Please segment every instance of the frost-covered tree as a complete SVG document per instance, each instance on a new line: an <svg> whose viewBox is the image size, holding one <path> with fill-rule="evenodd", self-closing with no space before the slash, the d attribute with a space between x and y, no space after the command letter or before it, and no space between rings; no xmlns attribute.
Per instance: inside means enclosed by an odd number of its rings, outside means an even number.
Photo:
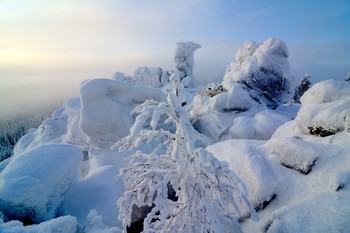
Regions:
<svg viewBox="0 0 350 233"><path fill-rule="evenodd" d="M298 86L296 87L294 96L293 98L296 103L300 103L300 99L303 94L312 86L311 81L310 82L311 77L308 71L307 70L303 78L300 82Z"/></svg>
<svg viewBox="0 0 350 233"><path fill-rule="evenodd" d="M350 71L344 80L345 81L350 82Z"/></svg>
<svg viewBox="0 0 350 233"><path fill-rule="evenodd" d="M121 150L139 147L141 144L155 142L157 145L149 155L139 151L130 156L130 166L121 170L120 175L125 175L129 188L118 201L119 211L119 217L123 224L125 231L133 221L133 213L137 208L148 206L149 212L143 222L144 232L243 232L236 218L249 215L256 217L255 211L247 198L247 190L245 184L229 168L227 163L218 161L212 154L197 146L206 144L206 139L194 129L190 122L189 113L182 107L180 99L182 89L178 72L170 76L175 89L168 94L167 103L148 100L134 109L133 113L138 115L131 129L131 134L115 144L113 148ZM172 123L177 128L172 132L158 127L160 120L165 124Z"/></svg>

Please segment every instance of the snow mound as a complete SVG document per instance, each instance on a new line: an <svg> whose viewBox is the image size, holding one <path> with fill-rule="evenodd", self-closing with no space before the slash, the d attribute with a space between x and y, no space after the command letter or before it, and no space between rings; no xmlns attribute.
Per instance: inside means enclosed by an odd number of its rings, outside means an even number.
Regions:
<svg viewBox="0 0 350 233"><path fill-rule="evenodd" d="M244 182L247 186L248 190L248 197L256 209L262 209L267 202L271 201L277 193L281 181L279 172L277 168L275 167L279 165L267 157L262 148L262 146L266 141L229 140L210 145L205 149L211 152L219 160L228 162L230 169L236 173Z"/></svg>
<svg viewBox="0 0 350 233"><path fill-rule="evenodd" d="M296 118L296 122L298 126L305 134L309 134L321 136L328 136L345 130L350 131L350 84L343 81L328 80L326 81L320 82L312 86L301 98L302 107L298 113Z"/></svg>
<svg viewBox="0 0 350 233"><path fill-rule="evenodd" d="M269 153L273 155L276 160L280 162L283 166L294 169L294 170L298 171L303 174L308 174L311 170L311 168L314 164L318 156L318 151L320 148L312 144L313 143L303 141L297 138L272 138L265 145Z"/></svg>
<svg viewBox="0 0 350 233"><path fill-rule="evenodd" d="M28 223L33 222L37 223L42 221L51 219L56 216L58 207L60 206L64 193L68 188L69 184L79 175L79 166L83 159L83 155L80 149L74 146L59 144L49 144L34 148L16 156L7 166L0 175L0 208L5 216L5 220L10 220L14 219L21 220Z"/></svg>
<svg viewBox="0 0 350 233"><path fill-rule="evenodd" d="M161 101L165 99L165 96L160 89L141 86L134 86L128 83L107 79L97 79L85 81L81 84L80 93L82 106L80 114L80 128L87 137L88 144L91 144L106 147L112 146L115 142L129 134L129 130L134 121L131 115L130 117L130 112L136 105L141 103L148 99L153 99Z"/></svg>
<svg viewBox="0 0 350 233"><path fill-rule="evenodd" d="M227 137L229 129L232 125L232 121L239 116L242 115L250 117L254 115L260 108L264 108L264 106L259 106L242 87L240 84L236 84L227 92L223 92L212 97L197 95L194 97L190 111L193 123L195 128L206 136L212 141L215 142L219 141L223 138Z"/></svg>
<svg viewBox="0 0 350 233"><path fill-rule="evenodd" d="M320 193L309 198L293 206L286 206L273 213L263 228L265 233L298 233L303 232L331 233L350 232L349 211L350 206L349 199L345 197L345 194L337 196L329 193Z"/></svg>
<svg viewBox="0 0 350 233"><path fill-rule="evenodd" d="M267 109L257 113L254 117L240 116L233 120L233 124L229 131L232 138L241 139L247 139L266 140L270 139L273 134L278 127L287 122L291 120L291 119L285 116L278 114L271 110Z"/></svg>
<svg viewBox="0 0 350 233"><path fill-rule="evenodd" d="M294 93L291 82L290 66L288 60L289 53L286 44L281 40L274 38L270 38L260 45L252 41L244 42L244 47L237 52L236 57L236 62L232 62L228 68L224 77L223 86L228 90L233 87L235 83L240 83L244 85L254 99L260 102L266 103L268 107L275 108L282 103L287 103L292 97Z"/></svg>
<svg viewBox="0 0 350 233"><path fill-rule="evenodd" d="M47 144L54 143L62 143L64 140L63 134L64 136L67 132L67 118L55 117L58 115L54 115L55 118L49 118L43 121L43 122L37 129L33 129L29 130L27 134L22 137L14 147L14 155L16 156L32 148ZM65 112L61 114L66 114Z"/></svg>
<svg viewBox="0 0 350 233"><path fill-rule="evenodd" d="M19 221L15 220L7 222L3 222L3 221L0 217L0 232L3 233L74 233L78 232L79 227L75 217L71 216L63 216L47 221L43 222L37 225L35 225L23 226L23 223Z"/></svg>
<svg viewBox="0 0 350 233"><path fill-rule="evenodd" d="M232 112L234 111L239 112L243 112L249 110L252 106L256 105L255 101L254 100L250 98L249 94L243 89L241 85L237 84L235 84L228 92L224 92L214 96L210 101L211 109L215 110L219 112Z"/></svg>

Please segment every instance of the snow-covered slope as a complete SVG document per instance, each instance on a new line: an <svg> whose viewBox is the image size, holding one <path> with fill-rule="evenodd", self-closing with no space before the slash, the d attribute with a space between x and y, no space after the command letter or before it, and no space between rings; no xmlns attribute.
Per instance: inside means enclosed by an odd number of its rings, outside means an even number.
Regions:
<svg viewBox="0 0 350 233"><path fill-rule="evenodd" d="M0 232L121 232L122 227L116 202L126 193L131 194L130 185L123 176L115 177L121 169L129 166L125 158L133 154L136 150L120 152L111 149L111 145L137 131L140 135L130 142L138 146L143 139L147 144L139 148L145 156L155 150L162 154L175 151L168 163L178 167L176 159L184 156L179 148L190 145L204 147L206 140L211 144L204 149L193 149L193 157L183 164L201 166L212 172L210 180L219 168L221 172L228 167L245 183L250 201L259 214L259 220L253 220L246 211L236 215L240 224L235 221L231 222L236 232L298 233L303 232L350 232L350 101L350 84L342 81L329 80L314 84L300 99L301 104L292 103L293 87L288 60L288 49L282 41L272 38L261 44L250 41L245 43L228 69L222 84L208 85L216 90L194 92L192 88L196 83L193 79L193 52L201 46L192 42L178 43L175 58L177 71L167 71L160 68L138 68L133 78L117 72L113 79L103 79L87 80L81 84L80 96L69 100L38 128L30 130L16 145L13 156L0 163ZM178 203L188 210L192 204L185 197L185 189L178 188L185 183L173 176L173 184L163 183L166 191L160 194L153 190L153 197L144 201L139 194L139 199L130 203L151 203L162 195L176 208L176 200L186 200L188 204ZM201 193L195 177L205 177L203 173L189 169L186 174L193 179L193 194L190 181L186 183L186 192L198 197L209 197L208 191ZM131 229L142 229L143 220L152 207L142 208L136 206L132 216L137 218ZM207 213L213 214L223 194L207 179L206 185L215 191L213 208L201 209L202 218ZM186 134L174 142L175 129L179 132L195 132L202 140L190 142ZM131 112L135 108L146 101L151 107L159 106L159 111ZM180 121L176 127L160 113L163 108ZM151 170L151 174L139 167L135 169L148 177L168 171ZM239 198L245 197L245 185L239 181L242 196L231 196L239 202ZM165 223L170 218L153 212ZM178 100L175 107L170 104L175 95ZM205 219L206 223L222 221L218 219ZM228 185L223 177L217 184ZM132 127L137 117L137 124L145 128ZM154 161L158 154L153 154L148 161ZM156 137L153 141L147 139L150 135ZM177 129L181 123L186 130ZM157 162L157 166L164 167L164 163ZM235 185L226 187L235 191ZM196 203L192 206L199 206L207 203ZM190 176L190 172L201 175ZM226 232L231 232L226 226Z"/></svg>

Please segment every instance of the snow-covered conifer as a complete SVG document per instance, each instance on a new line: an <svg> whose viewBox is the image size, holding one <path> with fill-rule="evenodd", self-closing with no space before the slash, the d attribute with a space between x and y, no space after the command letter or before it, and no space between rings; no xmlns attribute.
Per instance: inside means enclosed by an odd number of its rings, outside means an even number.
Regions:
<svg viewBox="0 0 350 233"><path fill-rule="evenodd" d="M345 81L350 82L350 71L344 80Z"/></svg>
<svg viewBox="0 0 350 233"><path fill-rule="evenodd" d="M295 91L294 98L293 98L296 103L300 103L300 99L303 94L312 86L311 81L310 82L311 77L308 71L307 70L303 78L300 82L298 86L296 87Z"/></svg>
<svg viewBox="0 0 350 233"><path fill-rule="evenodd" d="M147 206L149 211L143 222L144 232L243 232L236 218L250 215L256 217L254 210L247 198L247 190L245 184L229 168L227 163L218 161L212 154L197 145L206 145L206 138L195 130L191 124L189 114L182 106L180 99L183 85L180 81L178 73L173 73L171 79L174 89L168 93L167 103L148 100L134 109L132 113L139 114L130 130L131 134L115 144L113 148L121 150L139 147L143 143L156 143L157 145L149 155L139 151L130 156L130 166L120 171L120 175L124 174L130 187L118 201L119 211L119 217L122 222L125 230L134 222L133 215L135 209ZM159 122L166 124L171 123L176 126L176 130L170 131L159 128Z"/></svg>

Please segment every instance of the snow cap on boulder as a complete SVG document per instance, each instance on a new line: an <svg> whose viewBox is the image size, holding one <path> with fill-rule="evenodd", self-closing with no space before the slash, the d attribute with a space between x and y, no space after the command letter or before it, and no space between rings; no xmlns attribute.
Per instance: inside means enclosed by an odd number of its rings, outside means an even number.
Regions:
<svg viewBox="0 0 350 233"><path fill-rule="evenodd" d="M237 62L232 62L228 68L224 77L223 85L227 90L233 87L236 82L245 85L251 96L259 102L266 103L269 108L276 108L279 104L288 102L293 95L294 90L293 89L290 81L291 77L290 70L290 66L288 60L289 53L286 44L281 40L274 38L270 38L261 44L251 41L245 42L243 48L239 49L235 57Z"/></svg>

